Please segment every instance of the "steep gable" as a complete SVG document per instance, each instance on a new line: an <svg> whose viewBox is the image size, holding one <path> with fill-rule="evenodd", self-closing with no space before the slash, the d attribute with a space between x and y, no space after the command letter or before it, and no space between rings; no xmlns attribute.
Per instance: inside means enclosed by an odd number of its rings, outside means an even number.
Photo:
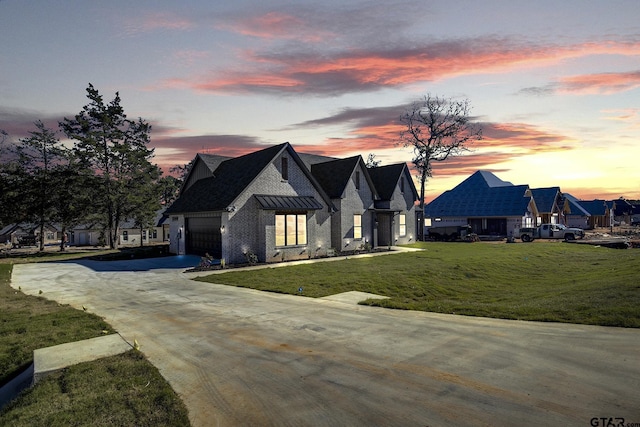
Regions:
<svg viewBox="0 0 640 427"><path fill-rule="evenodd" d="M373 193L376 194L376 190L372 181L362 160L360 155L344 159L340 159L312 165L311 172L329 196L330 198L334 199L343 197L344 191L356 168L360 165L363 173L363 177L368 183Z"/></svg>
<svg viewBox="0 0 640 427"><path fill-rule="evenodd" d="M415 186L405 163L399 163L390 165L368 168L369 174L379 195L382 200L390 200L393 196L396 188L401 177L405 177L405 184L413 194L415 201L419 198Z"/></svg>
<svg viewBox="0 0 640 427"><path fill-rule="evenodd" d="M549 213L554 212L554 207L556 207L557 199L560 189L559 187L550 187L546 188L541 188L531 189L532 194L536 203L539 212L543 213ZM557 208L561 208L559 205Z"/></svg>
<svg viewBox="0 0 640 427"><path fill-rule="evenodd" d="M233 203L273 160L284 151L288 152L290 156L300 167L303 172L316 188L329 207L329 209L335 209L326 193L304 165L302 161L288 142L245 155L220 161L212 176L195 181L167 210L167 213L196 212L221 211L230 208Z"/></svg>
<svg viewBox="0 0 640 427"><path fill-rule="evenodd" d="M242 156L221 161L215 170L213 176L197 180L185 189L184 193L167 209L167 213L188 212L219 211L227 209L239 195L273 159L277 155L289 144L284 143Z"/></svg>
<svg viewBox="0 0 640 427"><path fill-rule="evenodd" d="M232 158L229 157L216 155L198 153L195 158L181 188L181 193L199 180L213 176L214 172L221 163Z"/></svg>

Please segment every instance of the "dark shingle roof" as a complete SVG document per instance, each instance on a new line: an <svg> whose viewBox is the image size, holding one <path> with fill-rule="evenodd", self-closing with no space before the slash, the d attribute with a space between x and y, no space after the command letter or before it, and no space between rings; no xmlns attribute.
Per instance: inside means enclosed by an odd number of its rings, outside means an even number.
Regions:
<svg viewBox="0 0 640 427"><path fill-rule="evenodd" d="M368 168L368 172L377 190L378 194L382 200L391 200L396 187L401 176L404 174L406 179L405 184L412 192L414 196L414 200L418 199L417 191L405 163L399 163L390 165Z"/></svg>
<svg viewBox="0 0 640 427"><path fill-rule="evenodd" d="M393 165L382 166L371 168L368 170L371 177L382 200L390 200L396 187L404 166L404 164L391 164Z"/></svg>
<svg viewBox="0 0 640 427"><path fill-rule="evenodd" d="M209 169L213 173L221 163L227 160L231 159L231 157L217 155L198 153L197 155Z"/></svg>
<svg viewBox="0 0 640 427"><path fill-rule="evenodd" d="M197 181L190 187L167 209L167 213L195 212L216 211L225 210L273 159L277 155L288 146L288 142L242 156L226 160L220 163L214 172L214 176Z"/></svg>
<svg viewBox="0 0 640 427"><path fill-rule="evenodd" d="M515 185L501 180L488 171L477 171L453 189L443 193L425 207L425 216L432 217L451 216L474 217L490 217L521 216L528 210L530 199L528 185Z"/></svg>
<svg viewBox="0 0 640 427"><path fill-rule="evenodd" d="M597 200L585 201L579 201L580 206L581 206L588 212L592 215L597 216L602 216L607 214L608 209L607 204L605 200L601 200L595 199Z"/></svg>
<svg viewBox="0 0 640 427"><path fill-rule="evenodd" d="M360 159L360 155L348 158L336 160L312 165L311 172L314 177L319 183L331 199L340 198L350 178Z"/></svg>
<svg viewBox="0 0 640 427"><path fill-rule="evenodd" d="M522 216L528 209L530 198L526 194L528 189L527 185L514 186L491 187L469 191L462 190L457 187L442 194L425 207L425 216L432 217L450 216L473 217L487 217Z"/></svg>
<svg viewBox="0 0 640 427"><path fill-rule="evenodd" d="M532 194L539 212L544 213L548 213L552 212L555 204L557 195L560 191L560 187L550 187L544 188L531 189Z"/></svg>

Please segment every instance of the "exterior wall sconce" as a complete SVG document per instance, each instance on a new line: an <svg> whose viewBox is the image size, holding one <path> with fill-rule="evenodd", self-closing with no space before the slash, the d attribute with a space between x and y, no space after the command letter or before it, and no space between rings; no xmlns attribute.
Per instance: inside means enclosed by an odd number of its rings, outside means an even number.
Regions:
<svg viewBox="0 0 640 427"><path fill-rule="evenodd" d="M223 234L224 234L225 230L225 226L223 224L220 228L220 233Z"/></svg>
<svg viewBox="0 0 640 427"><path fill-rule="evenodd" d="M350 241L348 240L347 239L345 246L346 247L348 247L350 245Z"/></svg>

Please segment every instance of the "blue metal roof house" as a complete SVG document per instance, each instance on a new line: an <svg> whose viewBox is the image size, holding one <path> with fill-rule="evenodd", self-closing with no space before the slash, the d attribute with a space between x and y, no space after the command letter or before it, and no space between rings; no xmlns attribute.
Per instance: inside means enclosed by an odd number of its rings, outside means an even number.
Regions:
<svg viewBox="0 0 640 427"><path fill-rule="evenodd" d="M516 185L500 179L491 172L481 170L476 172L454 188L443 193L425 207L425 231L432 227L443 226L459 226L470 225L473 232L479 235L504 236L511 236L519 227L533 226L536 222L538 216L538 209L531 190L528 185Z"/></svg>

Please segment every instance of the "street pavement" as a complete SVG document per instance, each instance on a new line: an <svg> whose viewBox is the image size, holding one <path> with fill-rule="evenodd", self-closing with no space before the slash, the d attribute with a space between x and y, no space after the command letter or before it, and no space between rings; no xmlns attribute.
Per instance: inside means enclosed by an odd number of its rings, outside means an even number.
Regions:
<svg viewBox="0 0 640 427"><path fill-rule="evenodd" d="M285 295L193 281L191 273L183 273L186 266L197 264L198 258L184 256L151 260L109 262L87 261L14 265L12 286L28 294L38 295L93 312L105 318L130 344L137 340L142 350L186 403L193 426L486 426L543 425L581 426L604 425L601 418L624 418L625 423L640 423L640 330L564 324L513 321L386 309L356 305L357 294L318 300L297 295ZM283 282L289 279L287 267L281 269Z"/></svg>

